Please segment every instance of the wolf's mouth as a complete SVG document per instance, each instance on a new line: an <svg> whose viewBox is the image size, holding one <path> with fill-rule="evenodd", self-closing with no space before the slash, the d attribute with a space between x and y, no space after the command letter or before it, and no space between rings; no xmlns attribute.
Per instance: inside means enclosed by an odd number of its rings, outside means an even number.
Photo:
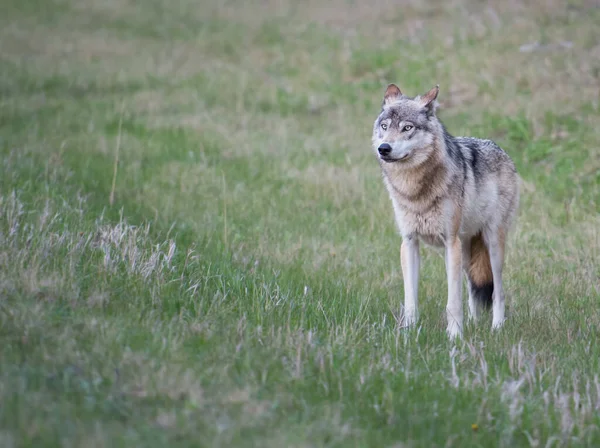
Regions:
<svg viewBox="0 0 600 448"><path fill-rule="evenodd" d="M408 156L408 154L406 154L400 157L396 158L394 158L381 156L380 158L387 163L399 162L400 161L405 160Z"/></svg>

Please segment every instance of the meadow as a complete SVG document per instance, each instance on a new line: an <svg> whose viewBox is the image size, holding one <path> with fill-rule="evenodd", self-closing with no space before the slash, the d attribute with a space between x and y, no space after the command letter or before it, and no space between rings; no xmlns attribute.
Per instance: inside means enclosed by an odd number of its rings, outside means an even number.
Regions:
<svg viewBox="0 0 600 448"><path fill-rule="evenodd" d="M3 0L0 17L0 447L236 446L511 447L600 446L600 7L595 0L485 2L481 0L332 2L277 0L249 1ZM400 238L369 138L386 86L391 81L413 96L440 84L439 115L452 134L492 138L512 156L522 179L520 216L508 242L505 278L509 319L499 332L490 332L491 315L466 327L463 340L451 342L445 335L446 277L443 257L422 247L419 327L408 330L402 324L403 285L400 264Z"/></svg>

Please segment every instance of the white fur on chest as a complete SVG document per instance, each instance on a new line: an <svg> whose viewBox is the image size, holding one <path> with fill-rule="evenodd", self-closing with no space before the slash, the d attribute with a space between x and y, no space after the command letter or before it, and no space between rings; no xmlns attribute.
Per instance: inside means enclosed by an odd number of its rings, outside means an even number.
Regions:
<svg viewBox="0 0 600 448"><path fill-rule="evenodd" d="M402 205L397 198L392 195L391 196L396 222L403 237L410 235L417 235L427 244L435 246L443 246L446 239L446 235L448 227L452 214L451 208L447 201L441 201L422 211L416 211Z"/></svg>

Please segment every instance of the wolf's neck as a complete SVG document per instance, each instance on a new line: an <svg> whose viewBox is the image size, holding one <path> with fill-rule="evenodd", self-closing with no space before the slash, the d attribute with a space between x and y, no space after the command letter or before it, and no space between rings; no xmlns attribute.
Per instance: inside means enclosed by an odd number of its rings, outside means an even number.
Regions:
<svg viewBox="0 0 600 448"><path fill-rule="evenodd" d="M432 202L437 200L444 195L448 185L449 171L445 144L444 135L438 135L432 144L434 149L430 158L424 163L416 167L408 169L404 169L399 165L382 166L386 182L390 188L391 193L395 195L401 204L412 204L426 207Z"/></svg>

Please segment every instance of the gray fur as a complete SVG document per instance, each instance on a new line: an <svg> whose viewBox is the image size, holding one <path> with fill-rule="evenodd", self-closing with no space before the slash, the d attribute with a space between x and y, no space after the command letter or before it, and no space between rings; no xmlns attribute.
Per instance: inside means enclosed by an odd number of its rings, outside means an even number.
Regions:
<svg viewBox="0 0 600 448"><path fill-rule="evenodd" d="M381 166L384 183L391 198L398 227L403 238L402 258L405 287L405 315L407 324L413 324L417 319L418 261L419 241L446 249L446 262L448 273L448 331L451 336L461 335L463 327L461 285L459 270L463 263L469 284L469 308L471 317L476 318L481 304L493 300L494 327L500 327L504 319L504 295L501 280L506 235L515 217L519 201L518 178L514 164L508 155L493 141L469 137L452 137L436 115L438 86L423 95L412 98L402 94L396 86L390 85L386 92L381 111L374 124L372 138L373 148ZM480 236L485 244L487 259L479 258L471 264L471 243L475 244ZM481 268L492 276L494 281L479 281L468 272L479 272L468 266L484 266L487 262L487 269ZM405 266L411 263L416 264L417 268Z"/></svg>

